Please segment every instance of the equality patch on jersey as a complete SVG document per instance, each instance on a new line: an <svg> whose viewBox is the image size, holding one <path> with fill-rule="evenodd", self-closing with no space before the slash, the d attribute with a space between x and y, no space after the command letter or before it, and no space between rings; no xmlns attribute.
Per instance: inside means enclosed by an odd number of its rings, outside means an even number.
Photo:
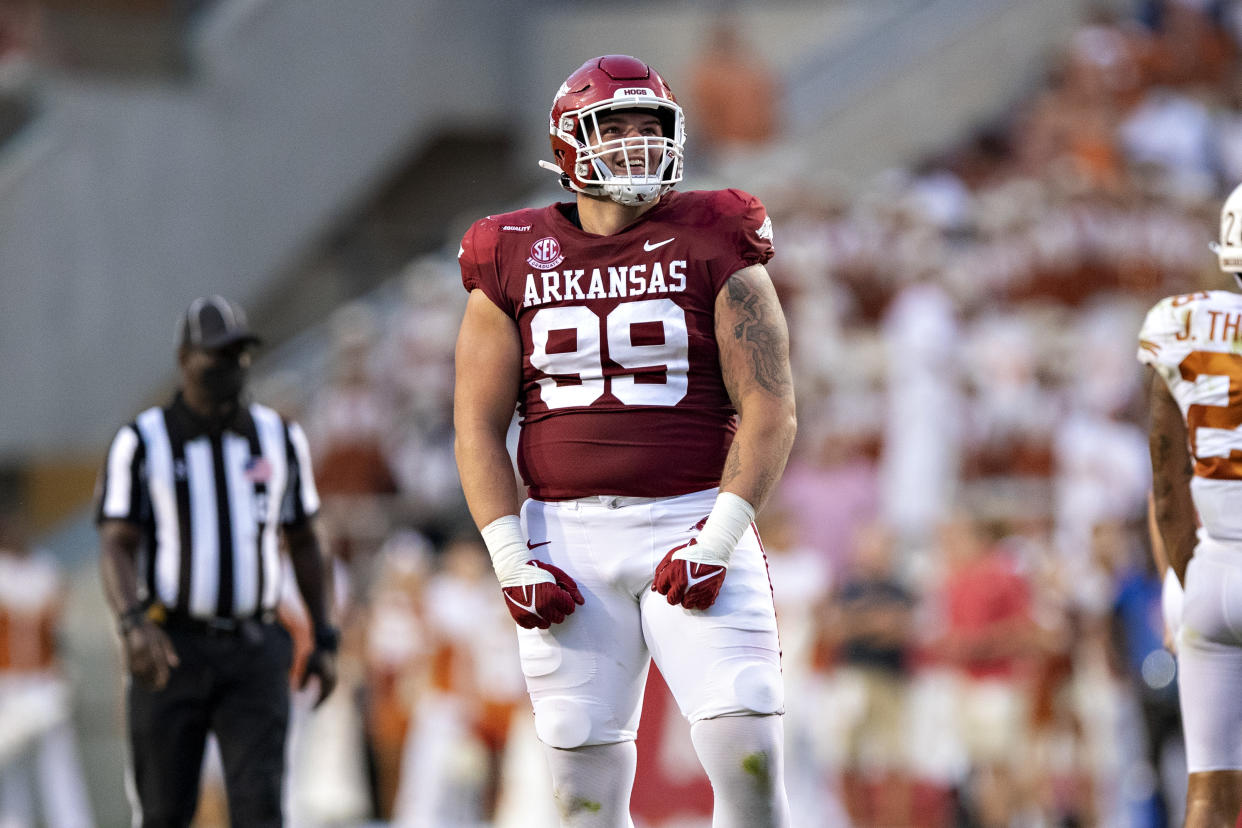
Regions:
<svg viewBox="0 0 1242 828"><path fill-rule="evenodd" d="M541 270L549 270L558 266L564 259L559 241L553 237L545 237L538 240L531 245L530 252L527 262L531 267Z"/></svg>

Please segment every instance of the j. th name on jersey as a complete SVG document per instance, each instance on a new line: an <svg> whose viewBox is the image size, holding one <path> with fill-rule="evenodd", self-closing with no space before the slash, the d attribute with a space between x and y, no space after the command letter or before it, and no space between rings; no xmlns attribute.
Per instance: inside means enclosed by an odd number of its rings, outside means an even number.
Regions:
<svg viewBox="0 0 1242 828"><path fill-rule="evenodd" d="M686 287L686 260L673 260L666 265L657 261L650 265L640 264L591 269L589 277L585 269L566 269L527 274L524 293L523 307L528 307L558 301L621 298L683 292Z"/></svg>
<svg viewBox="0 0 1242 828"><path fill-rule="evenodd" d="M1217 310L1208 310L1207 313L1210 319L1209 339L1230 343L1236 342L1242 338L1242 312L1234 313ZM1218 318L1223 318L1218 328Z"/></svg>

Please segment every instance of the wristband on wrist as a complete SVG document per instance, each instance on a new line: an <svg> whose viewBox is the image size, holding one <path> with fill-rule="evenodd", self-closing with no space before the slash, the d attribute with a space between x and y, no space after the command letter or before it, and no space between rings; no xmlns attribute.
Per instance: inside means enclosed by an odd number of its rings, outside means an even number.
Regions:
<svg viewBox="0 0 1242 828"><path fill-rule="evenodd" d="M512 585L515 578L520 578L531 555L522 532L520 520L517 515L505 515L491 522L480 531L490 556L497 578L502 586Z"/></svg>
<svg viewBox="0 0 1242 828"><path fill-rule="evenodd" d="M122 636L136 628L146 620L146 609L140 605L135 605L123 612L118 619L118 626Z"/></svg>
<svg viewBox="0 0 1242 828"><path fill-rule="evenodd" d="M729 492L720 492L711 512L696 540L696 546L683 551L693 551L695 560L726 566L733 551L754 519L755 511L751 504L739 496Z"/></svg>

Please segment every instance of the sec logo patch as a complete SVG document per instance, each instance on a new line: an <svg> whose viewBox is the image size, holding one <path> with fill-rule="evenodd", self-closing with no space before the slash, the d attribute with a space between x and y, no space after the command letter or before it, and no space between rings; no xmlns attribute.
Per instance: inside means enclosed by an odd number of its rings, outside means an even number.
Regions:
<svg viewBox="0 0 1242 828"><path fill-rule="evenodd" d="M538 240L531 245L530 252L527 262L531 267L541 270L548 270L556 267L563 261L564 257L561 252L561 247L558 240L553 237L545 237Z"/></svg>

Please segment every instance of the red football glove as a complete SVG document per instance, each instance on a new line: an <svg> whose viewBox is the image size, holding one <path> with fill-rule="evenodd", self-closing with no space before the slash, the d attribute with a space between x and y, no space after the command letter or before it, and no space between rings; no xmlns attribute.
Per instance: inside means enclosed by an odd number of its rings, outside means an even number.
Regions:
<svg viewBox="0 0 1242 828"><path fill-rule="evenodd" d="M559 623L574 611L576 605L582 605L584 600L574 580L557 566L533 559L525 563L535 571L519 576L522 582L501 587L509 612L520 627L546 629L555 623Z"/></svg>
<svg viewBox="0 0 1242 828"><path fill-rule="evenodd" d="M714 603L722 587L727 569L724 565L695 560L697 540L692 538L689 542L670 550L656 568L652 589L666 596L670 605L680 604L688 609L707 609Z"/></svg>

